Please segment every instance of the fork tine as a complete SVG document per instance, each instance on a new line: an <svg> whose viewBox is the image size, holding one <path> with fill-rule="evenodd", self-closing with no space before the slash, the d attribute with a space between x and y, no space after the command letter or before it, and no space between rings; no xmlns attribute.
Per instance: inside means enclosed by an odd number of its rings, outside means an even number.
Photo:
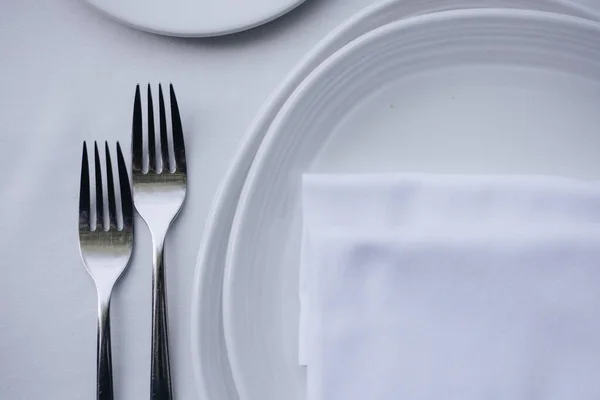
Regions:
<svg viewBox="0 0 600 400"><path fill-rule="evenodd" d="M136 172L142 172L143 168L143 130L142 111L140 90L139 85L137 85L135 95L133 116L132 133L132 169Z"/></svg>
<svg viewBox="0 0 600 400"><path fill-rule="evenodd" d="M105 142L106 171L107 175L108 206L108 213L110 230L117 227L117 223L116 200L114 186L112 165L109 146L108 147L108 142Z"/></svg>
<svg viewBox="0 0 600 400"><path fill-rule="evenodd" d="M148 84L147 91L147 101L148 123L148 136L149 170L158 171L160 170L157 164L156 149L155 133L154 116L154 112L152 96L151 86L152 85Z"/></svg>
<svg viewBox="0 0 600 400"><path fill-rule="evenodd" d="M102 180L102 176L100 158L98 149L97 142L94 142L95 151L95 177L96 199L96 228L105 228L104 217L103 197Z"/></svg>
<svg viewBox="0 0 600 400"><path fill-rule="evenodd" d="M173 143L175 159L175 165L177 170L184 173L186 172L186 162L184 141L183 132L180 114L174 89L172 84L170 84L170 94L171 112L173 136Z"/></svg>
<svg viewBox="0 0 600 400"><path fill-rule="evenodd" d="M169 171L174 169L170 167L170 162L168 142L168 138L165 106L162 88L162 84L159 84L159 101L160 123L161 146L162 166L162 171Z"/></svg>
<svg viewBox="0 0 600 400"><path fill-rule="evenodd" d="M86 142L84 140L83 146L82 157L81 174L80 185L79 208L79 223L80 227L90 227L90 191L89 172L89 168L87 150Z"/></svg>
<svg viewBox="0 0 600 400"><path fill-rule="evenodd" d="M133 203L131 191L131 188L126 166L120 144L117 141L117 157L119 178L121 197L121 204L123 219L123 230L133 230Z"/></svg>

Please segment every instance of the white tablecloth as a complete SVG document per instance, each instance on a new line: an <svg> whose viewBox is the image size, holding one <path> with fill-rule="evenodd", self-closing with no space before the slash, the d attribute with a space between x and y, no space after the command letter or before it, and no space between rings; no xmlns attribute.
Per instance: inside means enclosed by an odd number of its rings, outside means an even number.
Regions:
<svg viewBox="0 0 600 400"><path fill-rule="evenodd" d="M262 103L298 60L323 36L342 21L374 0L311 0L295 12L267 26L230 37L202 40L169 38L136 31L109 20L79 0L1 0L0 5L0 153L0 255L0 399L95 399L96 317L96 296L93 284L80 261L77 237L77 206L82 140L119 140L129 149L134 85L139 82L174 82L185 127L190 181L187 203L167 242L167 262L172 368L175 389L178 399L197 398L191 367L189 318L192 282L202 229L216 188L230 163L246 129ZM134 259L115 290L112 305L113 370L116 399L145 399L149 397L151 268L150 235L138 217Z"/></svg>

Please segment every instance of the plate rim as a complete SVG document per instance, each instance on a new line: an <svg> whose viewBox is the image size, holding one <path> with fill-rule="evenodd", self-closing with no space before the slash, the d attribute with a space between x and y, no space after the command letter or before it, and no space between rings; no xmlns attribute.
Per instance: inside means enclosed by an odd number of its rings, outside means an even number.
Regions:
<svg viewBox="0 0 600 400"><path fill-rule="evenodd" d="M167 24L163 26L155 25L146 22L142 19L136 18L125 14L112 11L102 6L102 0L85 0L85 2L100 13L117 22L122 23L132 28L142 31L155 34L167 36L189 38L200 38L224 36L241 32L255 28L273 21L294 10L308 0L292 0L284 7L280 7L270 14L251 18L242 23L232 24L224 24L220 29L212 28L204 28L200 27L183 29Z"/></svg>
<svg viewBox="0 0 600 400"><path fill-rule="evenodd" d="M222 314L222 287L218 288L214 296L205 295L208 288L223 284L225 255L227 244L231 235L231 225L245 181L245 177L253 162L266 131L289 96L308 74L322 61L354 38L344 37L351 35L355 38L371 30L372 26L360 27L361 24L381 26L378 20L383 13L398 9L396 20L429 13L443 1L422 6L421 2L416 3L423 9L404 12L407 1L383 0L362 9L344 20L313 46L287 74L275 88L260 108L246 131L230 166L221 182L215 195L204 225L204 233L201 239L194 274L190 323L191 331L190 339L193 374L197 390L201 398L210 398L207 369L217 368L213 363L209 366L203 364L201 355L215 347L208 335L201 327L207 316L217 308L217 313ZM547 0L553 7L563 7L573 13L592 19L600 20L600 14L572 3L570 0ZM231 370L227 354L222 354L218 351L217 361L222 369L227 369L230 376ZM223 328L222 324L215 328L222 334ZM470 6L457 4L458 7L471 8ZM218 260L218 266L214 267L214 259ZM233 379L229 376L223 378L224 381ZM216 319L222 321L222 315L218 315ZM228 386L224 382L219 386ZM240 398L237 394L231 398Z"/></svg>
<svg viewBox="0 0 600 400"><path fill-rule="evenodd" d="M281 135L283 122L295 108L297 101L310 89L313 82L328 71L332 66L341 61L359 47L378 38L414 25L426 24L463 18L492 17L531 19L553 23L566 24L577 28L594 29L600 33L600 22L587 18L545 11L510 8L475 8L444 11L415 16L386 24L363 35L345 45L329 57L307 76L284 103L263 138L259 148L245 179L233 220L225 262L225 267L222 296L224 332L231 370L239 394L243 375L237 356L238 341L234 339L234 317L232 299L233 290L232 285L235 273L234 261L239 247L236 232L240 231L240 226L245 225L249 212L249 199L257 189L257 181L260 177L259 172L265 169L265 156L272 153L275 140ZM242 394L240 399L248 399L248 395Z"/></svg>

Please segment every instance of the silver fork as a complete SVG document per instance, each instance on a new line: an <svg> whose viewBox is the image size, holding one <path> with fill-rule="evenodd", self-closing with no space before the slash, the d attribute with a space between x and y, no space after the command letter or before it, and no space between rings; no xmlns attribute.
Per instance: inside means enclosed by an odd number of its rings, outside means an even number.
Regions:
<svg viewBox="0 0 600 400"><path fill-rule="evenodd" d="M162 89L159 84L159 114L160 142L157 150L154 125L154 110L150 85L148 85L147 118L148 132L146 157L148 161L148 168L144 167L144 151L143 119L139 84L136 88L133 117L132 162L133 192L135 207L146 223L152 235L153 249L152 343L151 358L151 400L169 400L173 398L170 372L164 254L164 243L169 228L182 206L186 193L186 163L184 142L181 121L173 86L169 85L172 139L174 158L169 154L167 119Z"/></svg>
<svg viewBox="0 0 600 400"><path fill-rule="evenodd" d="M92 220L92 210L90 177L86 142L83 147L80 188L79 209L79 239L81 256L87 270L94 281L97 290L98 302L97 370L97 400L113 400L112 366L110 328L110 300L113 287L128 265L133 248L133 208L130 184L120 145L117 142L117 157L122 219L122 226L118 225L117 204L115 189L116 179L113 180L112 165L108 143L105 143L108 201L108 209L104 211L104 206L100 160L97 144L94 145L95 161L95 227Z"/></svg>

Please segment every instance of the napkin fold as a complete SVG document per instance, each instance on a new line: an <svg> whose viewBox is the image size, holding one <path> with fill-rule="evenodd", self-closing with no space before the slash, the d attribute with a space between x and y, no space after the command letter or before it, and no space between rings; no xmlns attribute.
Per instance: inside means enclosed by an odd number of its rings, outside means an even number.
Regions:
<svg viewBox="0 0 600 400"><path fill-rule="evenodd" d="M306 248L306 261L319 272L311 282L317 334L310 348L308 372L308 398L312 400L483 399L593 400L600 397L600 229L591 223L587 226L566 225L563 230L533 229L522 231L468 231L415 234L402 229L355 230L323 229L312 233L311 245Z"/></svg>
<svg viewBox="0 0 600 400"><path fill-rule="evenodd" d="M479 235L495 232L502 232L519 234L526 231L545 229L559 233L563 225L588 225L600 222L600 184L565 178L530 176L448 176L423 174L347 175L326 175L308 174L303 177L302 197L304 226L300 272L300 304L299 363L304 366L310 363L312 337L316 334L312 320L316 314L312 300L316 296L312 290L316 287L313 283L321 272L317 263L308 262L313 233L334 228L351 232L397 229L399 233L411 233L416 236L425 237L446 232L458 236L475 231Z"/></svg>

